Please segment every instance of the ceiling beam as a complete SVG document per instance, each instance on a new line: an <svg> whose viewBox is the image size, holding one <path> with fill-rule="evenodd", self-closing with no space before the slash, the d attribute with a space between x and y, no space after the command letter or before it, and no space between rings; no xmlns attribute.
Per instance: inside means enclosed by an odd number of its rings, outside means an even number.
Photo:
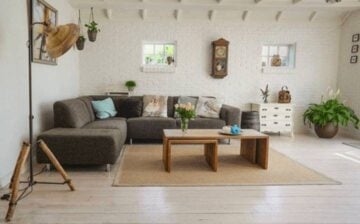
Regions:
<svg viewBox="0 0 360 224"><path fill-rule="evenodd" d="M350 11L346 12L346 13L341 19L341 25L345 24L349 17L350 17L352 13L353 12Z"/></svg>
<svg viewBox="0 0 360 224"><path fill-rule="evenodd" d="M247 10L245 10L242 15L242 20L245 21L246 21L249 15L249 11Z"/></svg>
<svg viewBox="0 0 360 224"><path fill-rule="evenodd" d="M212 21L215 19L216 15L216 11L214 10L210 10L209 13L209 20Z"/></svg>
<svg viewBox="0 0 360 224"><path fill-rule="evenodd" d="M113 13L112 9L108 8L106 9L104 9L105 14L106 18L110 19L111 20L112 19L112 15Z"/></svg>
<svg viewBox="0 0 360 224"><path fill-rule="evenodd" d="M282 15L282 11L278 11L275 17L276 22L278 22L280 19Z"/></svg>
<svg viewBox="0 0 360 224"><path fill-rule="evenodd" d="M139 12L139 14L142 20L145 20L147 16L147 10L145 9L140 9Z"/></svg>
<svg viewBox="0 0 360 224"><path fill-rule="evenodd" d="M174 11L174 17L176 20L180 20L181 18L182 11L177 9L177 10Z"/></svg>
<svg viewBox="0 0 360 224"><path fill-rule="evenodd" d="M317 11L313 11L310 15L309 18L309 22L313 22L317 15Z"/></svg>
<svg viewBox="0 0 360 224"><path fill-rule="evenodd" d="M109 1L105 2L101 1L95 1L90 4L95 8L101 9L108 8L126 10L138 10L142 9L155 10L160 8L168 10L182 9L183 10L227 10L231 11L236 10L244 10L244 8L248 10L255 9L264 9L275 8L279 10L284 10L288 8L290 10L298 9L302 9L306 10L310 9L314 10L327 9L336 11L338 9L346 9L353 10L360 9L360 5L358 1L350 1L346 2L344 1L336 5L332 4L326 4L325 1L323 3L315 2L308 2L301 4L297 4L294 6L292 1L286 2L279 1L277 2L271 2L263 0L254 0L254 2L232 1L228 3L224 4L203 4L191 1L186 1L186 4L182 4L186 0L181 0L181 5L178 1L170 2L165 4L162 2L152 2L148 0L140 0L132 2L126 1ZM73 1L72 6L77 9L88 9L90 5L87 1Z"/></svg>

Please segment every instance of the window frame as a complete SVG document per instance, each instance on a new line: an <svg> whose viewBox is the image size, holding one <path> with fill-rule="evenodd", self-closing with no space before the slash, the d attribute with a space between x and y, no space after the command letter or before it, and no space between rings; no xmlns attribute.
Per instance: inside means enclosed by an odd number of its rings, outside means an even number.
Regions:
<svg viewBox="0 0 360 224"><path fill-rule="evenodd" d="M172 67L176 67L177 65L177 41L142 41L141 54L141 65L143 68L146 67L158 67L156 68L163 67L167 68ZM165 51L165 45L174 45L174 53L173 55L174 61L175 62L170 65L166 64L146 64L145 57L145 49L144 51L145 45L153 45L154 49L156 45L163 45L164 47L164 53ZM154 50L155 52L155 49ZM166 58L165 59L166 61Z"/></svg>
<svg viewBox="0 0 360 224"><path fill-rule="evenodd" d="M296 51L297 51L296 47L296 43L263 43L261 46L261 58L260 63L261 61L261 67L264 69L273 69L284 70L284 69L288 70L292 70L296 68ZM281 47L287 47L288 49L288 55L287 53L288 61L288 65L286 66L281 66L277 67L275 66L271 66L271 60L272 56L270 54L270 47L276 47L277 49L277 54L279 54L280 48ZM268 47L268 51L266 56L263 55L263 47ZM267 57L267 65L265 66L263 66L263 58Z"/></svg>

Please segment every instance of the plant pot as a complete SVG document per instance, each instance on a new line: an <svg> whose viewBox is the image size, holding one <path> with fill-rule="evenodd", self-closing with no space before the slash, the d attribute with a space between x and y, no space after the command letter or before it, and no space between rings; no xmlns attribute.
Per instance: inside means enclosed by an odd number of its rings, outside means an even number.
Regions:
<svg viewBox="0 0 360 224"><path fill-rule="evenodd" d="M78 50L83 50L84 48L85 40L79 38L76 42L76 46Z"/></svg>
<svg viewBox="0 0 360 224"><path fill-rule="evenodd" d="M337 134L338 130L338 126L331 123L329 123L324 126L319 125L315 125L315 131L318 137L321 138L332 138Z"/></svg>
<svg viewBox="0 0 360 224"><path fill-rule="evenodd" d="M87 31L88 35L89 41L94 42L96 41L97 33L97 31L88 31L90 30Z"/></svg>
<svg viewBox="0 0 360 224"><path fill-rule="evenodd" d="M129 92L130 92L134 91L135 87L127 87Z"/></svg>

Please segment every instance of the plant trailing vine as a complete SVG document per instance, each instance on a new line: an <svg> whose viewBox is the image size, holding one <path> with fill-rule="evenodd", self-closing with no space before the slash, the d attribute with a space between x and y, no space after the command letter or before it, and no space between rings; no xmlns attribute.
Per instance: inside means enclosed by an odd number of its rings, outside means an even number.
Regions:
<svg viewBox="0 0 360 224"><path fill-rule="evenodd" d="M77 41L76 42L76 46L78 50L83 50L84 48L85 43L86 39L83 34L83 32L81 20L81 11L79 10L78 24L80 28L80 34Z"/></svg>

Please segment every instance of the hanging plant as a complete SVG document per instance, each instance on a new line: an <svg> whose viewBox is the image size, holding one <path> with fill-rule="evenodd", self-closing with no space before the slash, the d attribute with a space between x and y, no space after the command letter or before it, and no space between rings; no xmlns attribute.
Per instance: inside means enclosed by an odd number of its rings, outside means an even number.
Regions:
<svg viewBox="0 0 360 224"><path fill-rule="evenodd" d="M81 20L81 18L80 9L79 12L78 24L80 28L80 33L79 37L76 42L76 46L78 50L83 50L84 48L86 39L83 34Z"/></svg>
<svg viewBox="0 0 360 224"><path fill-rule="evenodd" d="M95 21L94 19L93 8L92 6L91 10L89 22L88 24L85 24L85 28L86 26L87 28L88 37L91 42L95 42L96 41L97 33L100 32L100 28L99 30L97 26L98 25Z"/></svg>

